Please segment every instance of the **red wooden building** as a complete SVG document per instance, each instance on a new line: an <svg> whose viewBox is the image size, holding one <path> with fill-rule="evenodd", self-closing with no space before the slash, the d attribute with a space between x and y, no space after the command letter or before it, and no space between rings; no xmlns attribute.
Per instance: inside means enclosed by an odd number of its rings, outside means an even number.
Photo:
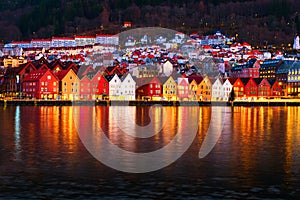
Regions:
<svg viewBox="0 0 300 200"><path fill-rule="evenodd" d="M109 95L109 83L107 79L103 76L101 71L98 71L90 81L90 86L91 86L90 90L92 93L92 98L95 99L102 99Z"/></svg>
<svg viewBox="0 0 300 200"><path fill-rule="evenodd" d="M245 85L245 93L246 97L251 97L253 98L258 96L258 85L261 80L250 78Z"/></svg>
<svg viewBox="0 0 300 200"><path fill-rule="evenodd" d="M258 97L270 97L271 95L271 86L267 79L263 78L265 79L262 79L258 86Z"/></svg>
<svg viewBox="0 0 300 200"><path fill-rule="evenodd" d="M240 98L244 97L245 90L245 86L243 81L242 82L241 78L235 79L237 80L233 79L230 80L234 80L236 81L234 82L232 88L233 86L234 93L234 97L236 98ZM244 80L246 79L242 79Z"/></svg>
<svg viewBox="0 0 300 200"><path fill-rule="evenodd" d="M158 78L156 77L151 77L147 78L139 78L135 79L137 87L136 92L137 99L144 100L161 100L162 96L162 84Z"/></svg>
<svg viewBox="0 0 300 200"><path fill-rule="evenodd" d="M91 80L89 79L87 75L85 76L81 79L80 80L80 99L85 100L90 100L92 99L91 84Z"/></svg>
<svg viewBox="0 0 300 200"><path fill-rule="evenodd" d="M268 80L271 86L271 97L278 97L283 96L283 86L281 82L275 79L270 79Z"/></svg>
<svg viewBox="0 0 300 200"><path fill-rule="evenodd" d="M59 88L59 81L57 77L49 70L37 70L28 74L24 79L22 83L23 89L23 91L27 96L39 99L56 99L58 94Z"/></svg>

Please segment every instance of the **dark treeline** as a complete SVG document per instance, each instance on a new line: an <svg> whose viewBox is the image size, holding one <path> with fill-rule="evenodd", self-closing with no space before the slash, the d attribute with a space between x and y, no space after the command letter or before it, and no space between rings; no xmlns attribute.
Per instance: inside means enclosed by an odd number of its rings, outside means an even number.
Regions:
<svg viewBox="0 0 300 200"><path fill-rule="evenodd" d="M220 30L227 35L234 35L238 34L238 40L243 41L247 41L252 44L259 45L263 45L274 44L279 45L291 43L294 37L300 30L300 11L298 12L300 5L300 1L296 0L233 0L229 1L223 0L118 0L17 0L13 1L7 0L2 0L0 3L0 38L4 43L13 40L22 40L34 38L47 38L53 36L70 36L76 34L115 33L123 30L122 25L124 21L131 21L134 27L157 26L169 28L187 33L196 32L200 34L211 34L216 30Z"/></svg>

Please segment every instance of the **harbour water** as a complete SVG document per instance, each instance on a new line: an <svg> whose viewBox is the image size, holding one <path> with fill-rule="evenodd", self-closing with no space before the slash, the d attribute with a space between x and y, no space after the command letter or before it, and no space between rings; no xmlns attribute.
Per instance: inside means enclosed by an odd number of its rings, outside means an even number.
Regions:
<svg viewBox="0 0 300 200"><path fill-rule="evenodd" d="M86 106L8 106L0 108L0 199L151 199L155 198L168 199L295 199L300 196L300 120L300 107L295 106L227 107L221 134L216 144L208 155L200 159L198 154L210 126L218 126L212 119L212 106L195 106L163 107L167 117L163 121L161 110L155 111L152 120L149 111L153 108L145 106L128 106L129 118L142 127L154 122L153 129L159 133L149 138L135 138L124 133L119 127L118 121L114 117L115 111L113 106ZM168 166L153 172L143 173L126 173L108 167L91 155L82 141L76 123L87 124L91 128L100 127L112 143L128 151L137 152L149 152L162 148L171 142L179 129L184 130L190 130L190 123L181 123L188 117L188 121L197 120L198 130L194 140L185 153L178 159ZM134 164L134 160L125 157L121 160L129 165ZM190 115L185 115L187 111L197 113L197 117ZM75 114L80 111L80 115Z"/></svg>

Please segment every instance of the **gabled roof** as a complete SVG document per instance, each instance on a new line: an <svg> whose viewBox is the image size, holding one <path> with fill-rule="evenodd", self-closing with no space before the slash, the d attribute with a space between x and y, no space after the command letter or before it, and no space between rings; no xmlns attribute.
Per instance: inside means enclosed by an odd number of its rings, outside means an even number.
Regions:
<svg viewBox="0 0 300 200"><path fill-rule="evenodd" d="M267 79L267 80L269 83L272 88L273 86L277 81L276 79Z"/></svg>
<svg viewBox="0 0 300 200"><path fill-rule="evenodd" d="M122 82L129 76L131 76L132 79L134 80L132 76L130 73L125 73L127 74L124 74L120 76L119 77Z"/></svg>
<svg viewBox="0 0 300 200"><path fill-rule="evenodd" d="M72 70L73 70L73 71L75 74L76 76L76 74L73 69L66 69L67 70L62 70L56 73L56 77L57 76L59 80L61 80Z"/></svg>
<svg viewBox="0 0 300 200"><path fill-rule="evenodd" d="M40 64L42 65L38 65L37 68L39 70L48 70L49 69L48 65L44 64Z"/></svg>
<svg viewBox="0 0 300 200"><path fill-rule="evenodd" d="M297 61L286 61L288 60L284 61L282 65L280 65L276 72L276 74L287 74L289 70L293 65L297 63Z"/></svg>
<svg viewBox="0 0 300 200"><path fill-rule="evenodd" d="M227 80L229 81L231 85L235 85L234 84L238 78L227 78L223 79L223 83L224 82Z"/></svg>
<svg viewBox="0 0 300 200"><path fill-rule="evenodd" d="M188 78L179 78L178 81L178 83L176 84L181 85L186 85L184 84L189 85Z"/></svg>
<svg viewBox="0 0 300 200"><path fill-rule="evenodd" d="M27 63L21 65L17 68L13 68L17 74L21 74L21 73L25 71L23 70L27 70L26 69L31 67L32 68L34 69L32 70L37 70L37 69L31 62L27 62Z"/></svg>
<svg viewBox="0 0 300 200"><path fill-rule="evenodd" d="M92 66L88 66L84 65L85 66L81 66L77 74L77 75L80 79L87 75L91 77L94 76L95 72L96 73L94 68Z"/></svg>
<svg viewBox="0 0 300 200"><path fill-rule="evenodd" d="M290 68L289 70L293 70L292 69L296 70L300 69L300 62L297 62L293 63L293 64Z"/></svg>
<svg viewBox="0 0 300 200"><path fill-rule="evenodd" d="M78 69L79 71L79 66L73 62L67 62L65 63L65 67L67 70L72 69L77 75Z"/></svg>
<svg viewBox="0 0 300 200"><path fill-rule="evenodd" d="M58 72L57 72L56 76L57 76L59 80L61 80L65 77L68 72L68 70L62 70Z"/></svg>
<svg viewBox="0 0 300 200"><path fill-rule="evenodd" d="M254 82L258 85L263 81L263 78L253 78Z"/></svg>
<svg viewBox="0 0 300 200"><path fill-rule="evenodd" d="M49 69L53 70L54 68L58 66L62 68L60 69L64 69L64 67L61 61L59 60L56 60L52 61L49 65Z"/></svg>
<svg viewBox="0 0 300 200"><path fill-rule="evenodd" d="M198 85L203 79L203 77L202 76L194 75L193 76L189 76L187 77L190 84L194 79Z"/></svg>
<svg viewBox="0 0 300 200"><path fill-rule="evenodd" d="M159 79L159 80L162 84L166 83L166 81L171 77L162 76L157 78ZM173 77L172 76L172 78L173 78Z"/></svg>
<svg viewBox="0 0 300 200"><path fill-rule="evenodd" d="M105 72L108 76L109 75L118 74L118 75L122 74L122 73L119 68L119 66L108 66L110 67L106 67Z"/></svg>
<svg viewBox="0 0 300 200"><path fill-rule="evenodd" d="M272 67L278 67L282 64L282 60L280 59L267 59L269 60L264 60L263 63L260 64L260 68L262 69Z"/></svg>
<svg viewBox="0 0 300 200"><path fill-rule="evenodd" d="M136 82L136 86L140 87L146 85L150 84L151 83L157 83L161 84L160 80L156 77L144 77L142 78L134 78L135 82Z"/></svg>
<svg viewBox="0 0 300 200"><path fill-rule="evenodd" d="M25 77L24 76L24 80L22 80L26 82L27 81L31 82L40 80L48 71L52 76L53 74L53 77L58 78L52 73L50 72L52 71L46 70L38 70L34 71L30 73Z"/></svg>
<svg viewBox="0 0 300 200"><path fill-rule="evenodd" d="M245 86L248 82L250 79L251 78L240 78L241 81L244 85Z"/></svg>

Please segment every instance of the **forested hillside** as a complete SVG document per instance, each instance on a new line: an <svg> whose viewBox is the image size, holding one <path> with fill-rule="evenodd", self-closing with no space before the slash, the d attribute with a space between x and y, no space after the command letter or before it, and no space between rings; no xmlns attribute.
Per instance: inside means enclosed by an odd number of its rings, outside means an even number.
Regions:
<svg viewBox="0 0 300 200"><path fill-rule="evenodd" d="M77 34L112 33L117 33L124 30L122 27L124 21L131 21L134 27L155 26L159 26L173 29L187 33L196 32L203 34L208 34L213 32L219 30L228 35L234 35L238 34L238 40L245 41L256 45L269 44L275 44L279 45L284 44L291 43L293 38L300 30L299 14L300 1L296 0L235 0L230 1L222 0L149 0L13 0L0 0L0 39L4 42L15 40L22 40L34 38L42 38L61 35L66 36Z"/></svg>

